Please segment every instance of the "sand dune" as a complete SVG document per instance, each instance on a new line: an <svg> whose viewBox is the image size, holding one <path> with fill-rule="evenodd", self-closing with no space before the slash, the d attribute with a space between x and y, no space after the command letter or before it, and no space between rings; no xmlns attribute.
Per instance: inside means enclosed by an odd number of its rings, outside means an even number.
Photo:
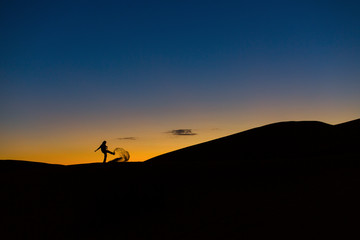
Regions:
<svg viewBox="0 0 360 240"><path fill-rule="evenodd" d="M320 122L302 121L304 122L286 122L276 123L253 129L229 136L179 150L162 155L149 160L148 163L169 163L173 162L180 163L188 162L192 163L199 162L203 163L210 162L226 163L227 162L237 163L250 162L270 162L278 160L307 159L333 157L351 156L355 155L359 156L358 143L358 137L360 134L360 119L337 125L331 125Z"/></svg>
<svg viewBox="0 0 360 240"><path fill-rule="evenodd" d="M257 239L272 238L293 239L360 238L358 229L360 210L360 159L358 153L359 119L348 123L333 125L317 122L296 122L276 123L162 155L143 163L118 163L106 164L96 163L67 166L18 161L0 161L1 196L0 201L0 233L2 239Z"/></svg>

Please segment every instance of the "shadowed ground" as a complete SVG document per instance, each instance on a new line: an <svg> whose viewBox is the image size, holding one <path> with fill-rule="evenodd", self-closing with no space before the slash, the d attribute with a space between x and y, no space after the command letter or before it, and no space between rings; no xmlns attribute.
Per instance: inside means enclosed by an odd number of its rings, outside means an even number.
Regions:
<svg viewBox="0 0 360 240"><path fill-rule="evenodd" d="M328 237L347 238L348 236L359 237L358 229L360 209L360 156L358 146L359 120L335 126L315 122L283 123L270 125L160 156L144 163L135 163L87 164L68 166L12 161L0 161L1 199L1 234L7 239L188 239L240 239L278 237L285 239L316 239ZM215 147L226 153L219 157L209 153ZM276 141L267 140L270 132ZM290 143L302 144L301 147L293 147ZM294 139L298 135L311 137ZM281 141L285 133L287 140ZM291 154L296 148L299 152Z"/></svg>

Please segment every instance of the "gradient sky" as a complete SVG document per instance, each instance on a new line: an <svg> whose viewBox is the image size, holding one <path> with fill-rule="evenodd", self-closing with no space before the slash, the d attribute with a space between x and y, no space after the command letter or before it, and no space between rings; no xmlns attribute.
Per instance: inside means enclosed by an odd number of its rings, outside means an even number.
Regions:
<svg viewBox="0 0 360 240"><path fill-rule="evenodd" d="M135 1L75 1L26 1L6 0L0 2L0 78L1 84L0 107L0 159L16 159L68 164L102 161L102 153L93 151L106 139L110 149L122 147L130 152L132 161L141 161L166 152L270 123L279 121L298 120L318 120L334 124L360 118L360 1L305 1L225 1Z"/></svg>

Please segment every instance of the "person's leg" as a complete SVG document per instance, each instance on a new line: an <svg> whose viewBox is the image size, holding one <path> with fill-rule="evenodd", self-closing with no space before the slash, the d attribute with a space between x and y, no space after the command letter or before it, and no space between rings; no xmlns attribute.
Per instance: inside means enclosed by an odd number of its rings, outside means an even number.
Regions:
<svg viewBox="0 0 360 240"><path fill-rule="evenodd" d="M107 155L106 151L104 154L104 158L103 163L106 163Z"/></svg>
<svg viewBox="0 0 360 240"><path fill-rule="evenodd" d="M109 153L113 155L115 155L115 152L110 152L112 151L107 150L107 153Z"/></svg>

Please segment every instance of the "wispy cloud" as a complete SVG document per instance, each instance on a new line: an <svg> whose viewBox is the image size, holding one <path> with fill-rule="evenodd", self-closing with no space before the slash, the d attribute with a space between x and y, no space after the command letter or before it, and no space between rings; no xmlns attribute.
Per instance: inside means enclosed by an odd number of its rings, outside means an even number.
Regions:
<svg viewBox="0 0 360 240"><path fill-rule="evenodd" d="M173 130L166 132L171 134L173 135L182 136L190 136L197 135L197 133L192 132L192 129L175 129L177 130Z"/></svg>
<svg viewBox="0 0 360 240"><path fill-rule="evenodd" d="M119 137L121 138L117 138L117 140L137 140L137 138L135 137Z"/></svg>

